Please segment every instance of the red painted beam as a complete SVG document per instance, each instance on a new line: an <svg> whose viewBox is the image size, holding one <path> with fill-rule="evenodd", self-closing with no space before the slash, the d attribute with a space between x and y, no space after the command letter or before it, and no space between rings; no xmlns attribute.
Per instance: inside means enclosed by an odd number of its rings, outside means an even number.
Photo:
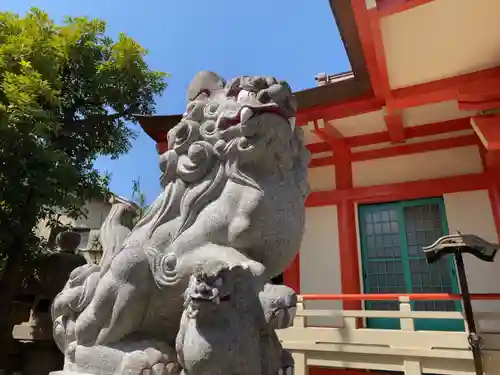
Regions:
<svg viewBox="0 0 500 375"><path fill-rule="evenodd" d="M319 143L307 144L306 146L311 153L320 153L324 152L331 151L331 147L328 143L324 142Z"/></svg>
<svg viewBox="0 0 500 375"><path fill-rule="evenodd" d="M310 121L314 121L321 118L325 119L327 121L334 119L347 117L369 112L380 110L384 104L382 100L371 97L365 97L345 102L319 106L316 106L303 109L298 112L296 118L296 123L301 126L305 125Z"/></svg>
<svg viewBox="0 0 500 375"><path fill-rule="evenodd" d="M449 193L485 189L489 187L491 183L489 176L483 172L478 174L474 174L410 182L406 182L402 183L383 186L363 187L353 189L349 194L349 198L361 204L376 203L405 200L434 197Z"/></svg>
<svg viewBox="0 0 500 375"><path fill-rule="evenodd" d="M480 81L474 81L467 84L459 88L457 95L457 98L460 103L461 101L468 102L478 102L496 100L500 99L500 81L499 77L495 76L495 77L486 78Z"/></svg>
<svg viewBox="0 0 500 375"><path fill-rule="evenodd" d="M468 102L462 101L458 103L458 106L460 110L469 111L481 111L492 110L500 108L500 99L498 100L478 101L472 102Z"/></svg>
<svg viewBox="0 0 500 375"><path fill-rule="evenodd" d="M378 13L376 8L370 11L366 7L366 2L363 0L352 0L351 4L358 33L372 87L376 97L385 101L387 98L387 94L390 89L388 83L388 79L386 75L387 70L385 64L385 57L379 53L381 48L379 36L380 36L380 29L376 31L378 22Z"/></svg>
<svg viewBox="0 0 500 375"><path fill-rule="evenodd" d="M309 164L309 168L320 167L325 166L332 165L336 164L336 158L333 156L327 156L329 157L315 158L311 159Z"/></svg>
<svg viewBox="0 0 500 375"><path fill-rule="evenodd" d="M337 159L342 158L349 157L349 148L342 135L338 130L328 123L324 123L324 128L319 128L315 123L315 128L312 132L315 134L331 147L331 149L334 153L336 155Z"/></svg>
<svg viewBox="0 0 500 375"><path fill-rule="evenodd" d="M432 123L418 126L406 127L405 130L406 139L429 136L471 129L470 118L462 118L460 119L448 120L448 121ZM371 145L390 141L390 137L389 132L385 131L386 132L380 132L349 137L344 138L346 142L351 148ZM332 148L326 143L315 143L307 145L308 148L311 153L318 153L328 151Z"/></svg>
<svg viewBox="0 0 500 375"><path fill-rule="evenodd" d="M414 126L405 128L405 131L407 138L414 138L442 134L459 131L467 130L471 129L470 120L469 118L458 118L460 119L447 120L447 121L425 124L426 125Z"/></svg>
<svg viewBox="0 0 500 375"><path fill-rule="evenodd" d="M326 121L324 121L323 126L322 128L318 127L316 122L315 129L315 131L319 131L318 135L326 140L335 142L338 141L344 141L344 137L341 132L332 125Z"/></svg>
<svg viewBox="0 0 500 375"><path fill-rule="evenodd" d="M492 81L500 81L500 67L496 67L475 72L407 87L393 90L390 93L390 99L388 104L391 110L401 109L433 103L459 99L461 94L465 104L465 91L468 86L472 84L479 87L482 85L489 86ZM351 101L326 105L310 107L300 110L297 115L297 125L304 125L311 121L321 118L328 120L358 115L364 113L380 110L386 104L386 99L380 96L378 97L366 97ZM381 86L376 77L371 82L375 81L375 85ZM359 7L358 2L353 2L353 6ZM368 58L365 51L365 58ZM372 61L371 66L375 65Z"/></svg>
<svg viewBox="0 0 500 375"><path fill-rule="evenodd" d="M380 15L376 8L368 10L367 11L365 6L365 10L368 15L369 28L375 53L375 63L377 67L379 77L378 82L380 86L380 90L386 102L390 101L392 99L390 82L385 52L382 32L380 24Z"/></svg>
<svg viewBox="0 0 500 375"><path fill-rule="evenodd" d="M342 190L331 190L329 191L319 191L311 192L306 200L305 205L307 207L320 207L332 205L336 205L347 195L343 193L341 194L335 193Z"/></svg>
<svg viewBox="0 0 500 375"><path fill-rule="evenodd" d="M383 158L394 157L411 154L427 152L474 145L478 145L478 140L476 134L471 134L452 138L440 139L417 143L401 145L378 149L357 152L353 152L351 156L352 161L363 161Z"/></svg>
<svg viewBox="0 0 500 375"><path fill-rule="evenodd" d="M357 187L350 189L325 191L319 192L312 192L309 196L306 202L307 207L321 206L338 204L347 199L355 202L364 204L373 203L380 203L403 200L434 197L449 193L476 190L486 189L490 187L492 183L492 178L486 173L478 173L459 176L447 177L428 180L424 180L366 187Z"/></svg>
<svg viewBox="0 0 500 375"><path fill-rule="evenodd" d="M442 150L453 148L470 146L479 144L479 140L475 134L471 134L451 138L432 140L418 143L408 144L377 149L353 152L343 158L348 158L351 162L355 162L386 158L419 153ZM312 159L309 165L310 168L329 165L337 165L338 159L330 156L331 157L318 158Z"/></svg>
<svg viewBox="0 0 500 375"><path fill-rule="evenodd" d="M336 168L335 175L337 188L348 187L352 186L351 156L351 152L350 149L342 135L338 130L328 123L324 123L323 128L319 128L315 122L315 129L313 132L321 138L328 144L330 145L334 155L334 159L330 158L327 159L336 161ZM315 164L320 163L323 165L324 161L316 161Z"/></svg>
<svg viewBox="0 0 500 375"><path fill-rule="evenodd" d="M484 165L487 170L492 174L492 178L494 176L498 179L500 179L500 151L486 151L484 155Z"/></svg>
<svg viewBox="0 0 500 375"><path fill-rule="evenodd" d="M405 141L405 129L402 115L400 111L396 112L388 113L384 118L389 135L389 137L392 143L401 143Z"/></svg>
<svg viewBox="0 0 500 375"><path fill-rule="evenodd" d="M392 95L394 99L391 103L393 109L397 108L402 109L410 107L445 101L453 100L457 99L457 96L461 89L472 83L476 85L486 84L492 79L500 79L500 67L496 67L475 72L425 83L404 88L397 89L392 91Z"/></svg>
<svg viewBox="0 0 500 375"><path fill-rule="evenodd" d="M379 12L380 17L385 17L402 12L407 11L414 8L431 2L435 0L377 0L377 5Z"/></svg>
<svg viewBox="0 0 500 375"><path fill-rule="evenodd" d="M497 83L500 79L500 68L494 68L459 76L396 90L391 90L380 22L381 12L375 8L367 9L365 0L353 0L351 3L371 82L376 98L384 102L388 108L389 112L385 118L391 142L404 142L405 134L402 118L397 111L408 107L455 99L459 96L460 90L464 91L461 95L466 97L469 91L482 92L482 99L491 97L491 92L498 92ZM407 9L427 3L429 1L413 0L398 4ZM497 104L497 100L493 103L487 103L490 107Z"/></svg>
<svg viewBox="0 0 500 375"><path fill-rule="evenodd" d="M500 114L495 114L491 115L478 116L472 117L471 124L487 151L500 151Z"/></svg>
<svg viewBox="0 0 500 375"><path fill-rule="evenodd" d="M464 110L482 111L500 108L500 77L495 77L479 81L473 82L459 89L458 92L457 97L459 109Z"/></svg>

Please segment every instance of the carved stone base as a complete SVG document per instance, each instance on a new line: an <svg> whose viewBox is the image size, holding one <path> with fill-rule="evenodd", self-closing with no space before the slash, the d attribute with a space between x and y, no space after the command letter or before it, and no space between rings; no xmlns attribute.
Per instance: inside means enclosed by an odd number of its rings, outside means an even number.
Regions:
<svg viewBox="0 0 500 375"><path fill-rule="evenodd" d="M162 343L151 341L133 341L122 343L113 348L102 346L87 347L73 344L71 344L66 352L64 370L60 371L52 372L51 375L144 375L147 373L151 375L178 375L181 370L180 366L176 363L176 355L171 348Z"/></svg>

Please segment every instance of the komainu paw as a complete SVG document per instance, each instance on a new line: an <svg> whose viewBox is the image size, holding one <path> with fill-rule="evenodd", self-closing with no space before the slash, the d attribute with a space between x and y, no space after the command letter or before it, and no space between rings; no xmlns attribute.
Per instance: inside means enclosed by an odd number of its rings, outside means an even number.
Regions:
<svg viewBox="0 0 500 375"><path fill-rule="evenodd" d="M180 365L176 362L168 359L164 354L157 350L152 348L150 348L143 351L139 350L131 353L126 356L122 363L119 375L178 375L181 371Z"/></svg>

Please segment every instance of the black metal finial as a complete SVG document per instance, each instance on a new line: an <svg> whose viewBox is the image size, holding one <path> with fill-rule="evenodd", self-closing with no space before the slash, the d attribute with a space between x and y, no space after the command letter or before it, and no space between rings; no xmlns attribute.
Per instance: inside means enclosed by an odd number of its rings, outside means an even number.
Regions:
<svg viewBox="0 0 500 375"><path fill-rule="evenodd" d="M483 375L483 368L481 348L481 337L477 334L472 306L463 257L463 253L469 253L484 261L493 262L496 254L500 248L500 244L493 244L475 235L467 234L463 234L459 231L455 234L443 236L431 245L423 248L427 262L432 263L438 260L446 254L451 254L454 256L462 297L462 302L469 333L469 341L471 350L473 355L475 370L477 375Z"/></svg>
<svg viewBox="0 0 500 375"><path fill-rule="evenodd" d="M484 261L493 262L497 252L500 248L500 244L493 244L475 235L469 234L463 234L457 230L457 234L447 235L440 238L430 246L421 248L424 252L428 263L432 263L436 261L446 254L453 254L457 251L471 254Z"/></svg>

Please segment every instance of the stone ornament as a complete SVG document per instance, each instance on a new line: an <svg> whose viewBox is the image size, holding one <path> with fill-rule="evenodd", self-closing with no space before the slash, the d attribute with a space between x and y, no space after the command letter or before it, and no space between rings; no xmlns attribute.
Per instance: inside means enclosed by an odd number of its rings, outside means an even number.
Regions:
<svg viewBox="0 0 500 375"><path fill-rule="evenodd" d="M289 85L270 77L238 77L227 83L215 73L203 71L196 75L189 87L187 107L182 119L168 134L168 150L159 158L162 192L132 229L119 220L131 209L118 201L99 231L103 254L100 265L85 265L74 270L64 288L53 301L54 339L66 358L63 373L95 374L183 374L190 375L235 373L245 375L291 373L293 359L282 347L275 332L292 324L297 297L294 291L284 285L271 285L270 280L284 271L299 250L304 230L304 202L309 192L307 180L308 153L303 143L301 129L295 126L296 105Z"/></svg>

